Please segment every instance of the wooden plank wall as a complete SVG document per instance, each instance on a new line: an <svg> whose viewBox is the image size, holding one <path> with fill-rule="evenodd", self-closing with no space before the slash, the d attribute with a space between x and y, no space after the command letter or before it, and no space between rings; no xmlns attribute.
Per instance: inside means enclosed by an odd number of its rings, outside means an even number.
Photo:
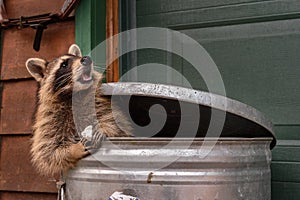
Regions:
<svg viewBox="0 0 300 200"><path fill-rule="evenodd" d="M35 200L46 199L44 200L56 199L56 186L53 178L41 176L36 173L30 162L30 157L29 153L33 113L35 109L37 84L30 76L25 67L26 60L31 57L38 57L50 60L62 54L67 52L68 48L75 40L75 34L74 21L53 24L48 26L44 33L41 44L41 51L35 52L32 48L34 39L35 31L31 28L19 30L20 29L10 29L2 31L2 52L0 84L1 88L0 144L0 200ZM57 13L65 0L44 1L42 0L26 0L22 1L14 0L6 0L5 2L8 15L9 18L17 18L21 16L29 16L51 12Z"/></svg>

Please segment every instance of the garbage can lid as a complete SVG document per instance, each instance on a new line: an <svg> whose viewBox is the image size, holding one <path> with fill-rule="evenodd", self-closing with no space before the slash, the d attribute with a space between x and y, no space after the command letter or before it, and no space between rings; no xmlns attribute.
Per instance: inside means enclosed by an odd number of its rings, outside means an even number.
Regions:
<svg viewBox="0 0 300 200"><path fill-rule="evenodd" d="M250 106L235 100L215 94L183 87L171 85L136 82L118 82L116 83L110 83L102 84L101 88L103 95L112 95L114 101L123 109L128 110L133 121L141 127L145 127L153 121L165 119L164 126L159 129L157 133L150 133L153 135L146 135L148 137L213 137L245 137L249 138L260 137L272 137L271 149L275 146L276 140L272 124L261 112ZM145 132L140 129L134 131L135 136L145 137ZM154 109L149 113L150 108L155 105L159 105L164 107L164 109ZM192 132L180 126L184 121L188 124L184 126L191 128ZM197 128L196 133L192 133L194 124L197 120ZM185 133L183 134L178 134L179 129ZM208 130L215 131L209 133ZM221 125L221 129L217 128ZM200 115L195 114L195 111Z"/></svg>

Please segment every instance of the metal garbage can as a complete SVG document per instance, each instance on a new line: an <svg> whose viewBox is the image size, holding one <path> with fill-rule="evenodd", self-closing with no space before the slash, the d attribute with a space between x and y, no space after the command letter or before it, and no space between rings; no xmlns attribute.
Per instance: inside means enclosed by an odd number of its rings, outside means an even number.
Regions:
<svg viewBox="0 0 300 200"><path fill-rule="evenodd" d="M141 200L181 200L185 199L194 200L271 200L271 175L270 171L271 153L270 148L274 147L276 142L271 123L259 112L253 108L242 103L223 97L191 89L157 84L135 83L112 83L103 85L103 94L120 96L118 104L122 104L129 99L134 102L130 115L135 123L145 125L149 116L149 110L151 106L158 104L165 108L166 120L164 125L154 137L146 137L139 135L141 131L135 132L136 138L113 138L104 142L102 147L94 154L82 160L76 168L67 174L66 193L68 200L76 199L93 200L106 200L115 192L121 192L136 197ZM207 135L206 131L210 129L209 121L214 111L218 114L218 121L225 115L220 134ZM188 115L196 108L190 105L196 105L200 113L200 117L197 122L198 128L191 138L189 134L190 129L194 115ZM152 112L151 118L160 118L161 112ZM187 122L186 128L178 128L177 123ZM182 105L189 111L182 115ZM183 130L183 134L176 135L178 129Z"/></svg>
<svg viewBox="0 0 300 200"><path fill-rule="evenodd" d="M141 138L123 139L112 139L111 142L105 143L101 149L93 156L83 159L77 168L71 171L68 175L66 191L69 200L76 200L80 199L91 200L106 200L116 191L123 192L121 191L129 192L130 196L135 196L142 200L181 200L185 199L194 200L247 200L271 200L271 175L270 171L271 153L269 148L272 138L247 139L235 138L219 139L209 153L203 157L201 156L206 150L205 146L200 153L199 148L203 143L204 139L179 139L173 140L173 138L158 139L154 138L150 139ZM167 145L172 141L173 145ZM181 148L182 146L186 147L188 144L188 148ZM209 142L214 142L213 138Z"/></svg>

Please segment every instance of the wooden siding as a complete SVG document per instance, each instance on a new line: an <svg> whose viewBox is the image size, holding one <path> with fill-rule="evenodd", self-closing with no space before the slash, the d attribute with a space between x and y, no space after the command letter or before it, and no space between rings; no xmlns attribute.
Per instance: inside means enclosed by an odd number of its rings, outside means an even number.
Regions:
<svg viewBox="0 0 300 200"><path fill-rule="evenodd" d="M33 114L35 107L36 96L37 86L36 81L32 80L25 80L21 81L3 82L2 106L1 115L1 120L0 129L1 135L22 134L31 134L31 130Z"/></svg>
<svg viewBox="0 0 300 200"><path fill-rule="evenodd" d="M27 71L25 65L26 60L31 57L38 57L51 60L61 54L66 53L69 47L75 40L75 34L74 21L50 24L44 32L39 53L32 49L35 34L35 30L30 28L26 29L14 29L2 30L2 46L0 91L1 91L0 139L0 199L7 200L43 199L45 200L56 199L56 187L54 177L46 177L38 175L31 164L29 151L30 147L31 130L33 115L35 109L37 84L30 76ZM6 0L5 2L8 15L11 18L17 18L21 16L29 16L51 12L54 13L58 12L63 4L64 0L46 1L42 1L26 0L22 1L12 0Z"/></svg>
<svg viewBox="0 0 300 200"><path fill-rule="evenodd" d="M300 59L299 53L300 49L300 2L296 0L225 0L155 0L151 1L145 0L137 0L137 27L143 27L152 26L167 27L184 33L198 41L209 53L218 66L225 85L227 96L253 106L264 113L275 125L275 130L279 141L277 146L273 151L272 174L272 200L295 200L300 198L300 160L299 156L300 142ZM138 58L139 64L157 62L171 66L184 76L194 88L207 90L201 76L186 61L179 57L158 51L149 50L138 52ZM172 79L168 83L185 86L189 85L181 77L173 75ZM162 72L154 81L166 83L167 78L167 72Z"/></svg>
<svg viewBox="0 0 300 200"><path fill-rule="evenodd" d="M3 200L53 200L57 199L56 194L50 193L33 193L25 192L27 193L21 192L2 192L0 195L0 199Z"/></svg>
<svg viewBox="0 0 300 200"><path fill-rule="evenodd" d="M56 192L55 179L50 177L43 177L36 175L36 174L30 162L30 157L29 153L30 145L30 136L26 135L18 136L12 136L3 136L1 140L2 145L1 148L1 177L0 188L2 191L27 192Z"/></svg>
<svg viewBox="0 0 300 200"><path fill-rule="evenodd" d="M24 62L29 56L34 57L38 57L50 60L56 57L59 52L64 52L66 48L72 42L65 38L70 36L68 35L74 35L74 22L66 22L62 23L58 23L49 25L47 29L45 29L42 39L41 43L41 47L39 52L34 51L32 48L35 34L35 30L30 28L21 30L15 29L4 30L2 34L3 38L2 47L3 45L2 54L3 59L2 62L1 80L6 80L26 78L30 78L31 77L24 66ZM63 45L54 45L56 44L65 44Z"/></svg>

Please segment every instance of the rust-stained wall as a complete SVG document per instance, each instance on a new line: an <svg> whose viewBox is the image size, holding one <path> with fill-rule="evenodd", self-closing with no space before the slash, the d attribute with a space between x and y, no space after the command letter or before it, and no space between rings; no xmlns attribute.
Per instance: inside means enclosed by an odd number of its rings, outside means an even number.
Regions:
<svg viewBox="0 0 300 200"><path fill-rule="evenodd" d="M25 67L26 60L31 57L38 57L50 60L61 54L66 53L68 48L75 40L75 35L74 21L68 21L49 25L44 32L39 53L32 49L34 39L35 31L30 28L20 30L18 29L10 29L2 31L2 44L1 81L0 85L1 89L0 138L0 199L3 200L44 200L56 199L56 188L54 179L51 177L44 177L37 175L30 162L30 156L29 152L30 146L31 131L32 119L35 107L37 84L30 76ZM55 0L51 1L37 0L6 0L5 3L7 12L9 18L17 18L21 16L29 16L47 13L57 13L65 0Z"/></svg>

